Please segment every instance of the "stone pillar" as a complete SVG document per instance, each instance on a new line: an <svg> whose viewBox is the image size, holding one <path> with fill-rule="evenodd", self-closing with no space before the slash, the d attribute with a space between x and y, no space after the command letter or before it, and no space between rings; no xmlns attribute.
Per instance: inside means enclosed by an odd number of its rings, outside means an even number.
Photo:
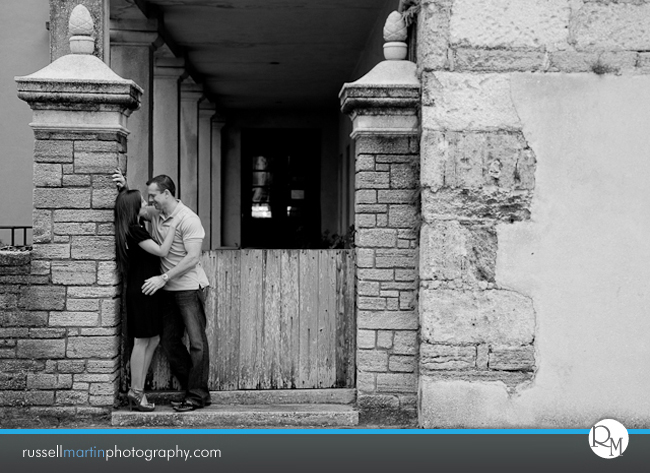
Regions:
<svg viewBox="0 0 650 473"><path fill-rule="evenodd" d="M417 281L418 203L419 158L418 149L418 109L420 101L420 85L416 75L416 64L396 58L382 62L360 80L344 86L340 95L343 112L349 114L353 122L352 137L356 140L355 165L355 209L357 285L356 291L357 323L357 379L358 403L363 417L389 422L415 418L417 401L418 314L416 308Z"/></svg>
<svg viewBox="0 0 650 473"><path fill-rule="evenodd" d="M113 220L113 208L116 192L110 173L118 166L124 169L126 162L126 120L131 111L137 108L142 90L132 81L120 78L103 62L93 55L92 27L74 28L76 15L83 17L89 13L79 5L71 14L71 32L77 39L71 42L72 54L61 57L45 68L31 75L17 78L19 98L29 103L34 112L32 126L35 132L33 215L34 241L30 271L39 278L22 289L19 302L24 322L38 328L21 335L16 344L16 357L31 364L24 364L27 375L27 389L40 393L38 398L29 398L35 403L55 406L76 415L84 411L103 412L115 403L119 363L119 294L115 272L115 250Z"/></svg>
<svg viewBox="0 0 650 473"><path fill-rule="evenodd" d="M198 186L197 190L198 198L198 214L201 219L206 233L203 243L203 250L209 250L211 247L211 234L212 226L210 221L211 217L211 155L212 151L211 140L212 129L211 120L215 112L215 105L206 101L202 101L199 108L198 127L198 176L197 180Z"/></svg>
<svg viewBox="0 0 650 473"><path fill-rule="evenodd" d="M78 5L82 5L86 7L89 14L88 17L94 24L94 29L95 47L92 53L100 59L109 64L109 27L110 9L109 0L49 0L50 4L50 56L52 61L70 53L68 23L72 10Z"/></svg>
<svg viewBox="0 0 650 473"><path fill-rule="evenodd" d="M132 115L129 120L129 129L131 133L129 141L130 158L127 165L127 174L130 187L144 190L146 181L153 176L153 83L153 56L159 37L155 21L122 21L111 23L111 48L110 65L113 70L122 77L130 79L141 85L144 90L141 109Z"/></svg>
<svg viewBox="0 0 650 473"><path fill-rule="evenodd" d="M225 124L225 119L218 113L213 116L211 124L212 129L211 138L211 188L210 192L211 206L211 249L222 247L221 233L222 223L222 205L223 197L222 174L223 159L222 152L223 141L222 138L222 130Z"/></svg>
<svg viewBox="0 0 650 473"><path fill-rule="evenodd" d="M183 59L173 57L172 53L164 47L154 53L154 86L153 109L153 175L165 174L172 178L177 186L179 185L179 93L180 82L186 73Z"/></svg>
<svg viewBox="0 0 650 473"><path fill-rule="evenodd" d="M199 102L203 96L203 87L193 82L190 78L186 78L181 85L180 118L180 153L179 157L180 167L179 183L177 183L178 195L186 206L198 213L198 148Z"/></svg>

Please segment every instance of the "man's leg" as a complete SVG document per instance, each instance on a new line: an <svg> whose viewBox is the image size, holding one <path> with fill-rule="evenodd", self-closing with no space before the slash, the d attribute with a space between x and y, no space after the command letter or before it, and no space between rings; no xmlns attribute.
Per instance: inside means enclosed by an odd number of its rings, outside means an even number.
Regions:
<svg viewBox="0 0 650 473"><path fill-rule="evenodd" d="M187 390L189 376L192 365L192 361L182 340L185 330L184 323L173 292L167 291L162 291L163 294L161 306L162 312L162 332L160 340L160 344L168 360L172 374L176 377L183 390Z"/></svg>
<svg viewBox="0 0 650 473"><path fill-rule="evenodd" d="M189 372L186 399L190 403L202 407L211 403L208 386L209 368L209 355L208 342L206 334L206 317L200 291L179 291L175 292L176 301L185 325L190 345L191 368Z"/></svg>

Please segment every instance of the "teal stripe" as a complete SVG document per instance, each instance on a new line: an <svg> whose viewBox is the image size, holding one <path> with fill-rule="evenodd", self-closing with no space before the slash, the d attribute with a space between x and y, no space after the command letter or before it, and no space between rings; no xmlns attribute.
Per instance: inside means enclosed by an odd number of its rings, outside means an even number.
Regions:
<svg viewBox="0 0 650 473"><path fill-rule="evenodd" d="M119 429L114 429L0 429L0 434L28 435L35 434L61 434L65 435L84 434L100 434L119 435L124 434L147 435L186 435L222 434L234 435L267 434L336 435L387 435L481 435L488 434L493 435L514 434L518 435L577 434L585 435L589 433L589 429ZM629 434L650 434L650 429L629 429Z"/></svg>

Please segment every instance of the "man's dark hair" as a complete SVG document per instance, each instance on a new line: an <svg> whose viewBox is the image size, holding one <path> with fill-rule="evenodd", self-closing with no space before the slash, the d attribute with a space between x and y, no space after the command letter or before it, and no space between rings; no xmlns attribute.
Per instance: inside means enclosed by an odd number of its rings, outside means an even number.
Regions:
<svg viewBox="0 0 650 473"><path fill-rule="evenodd" d="M169 176L165 175L159 175L150 179L146 184L148 186L155 183L162 194L165 190L169 190L170 194L175 197L175 193L176 189L175 185L173 181Z"/></svg>

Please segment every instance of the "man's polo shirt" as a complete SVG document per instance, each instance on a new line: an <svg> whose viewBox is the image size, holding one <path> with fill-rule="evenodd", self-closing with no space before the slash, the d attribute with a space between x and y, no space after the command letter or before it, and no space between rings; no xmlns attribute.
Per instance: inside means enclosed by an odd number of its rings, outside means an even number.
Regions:
<svg viewBox="0 0 650 473"><path fill-rule="evenodd" d="M168 233L173 218L177 225L175 236L168 255L161 258L161 271L165 273L178 265L187 254L185 244L193 242L201 245L205 235L200 219L195 213L178 200L178 204L172 214L166 217L161 213L153 214L151 222L151 234L161 245ZM168 280L163 290L174 291L195 290L209 285L207 278L200 264L197 265L181 275Z"/></svg>

